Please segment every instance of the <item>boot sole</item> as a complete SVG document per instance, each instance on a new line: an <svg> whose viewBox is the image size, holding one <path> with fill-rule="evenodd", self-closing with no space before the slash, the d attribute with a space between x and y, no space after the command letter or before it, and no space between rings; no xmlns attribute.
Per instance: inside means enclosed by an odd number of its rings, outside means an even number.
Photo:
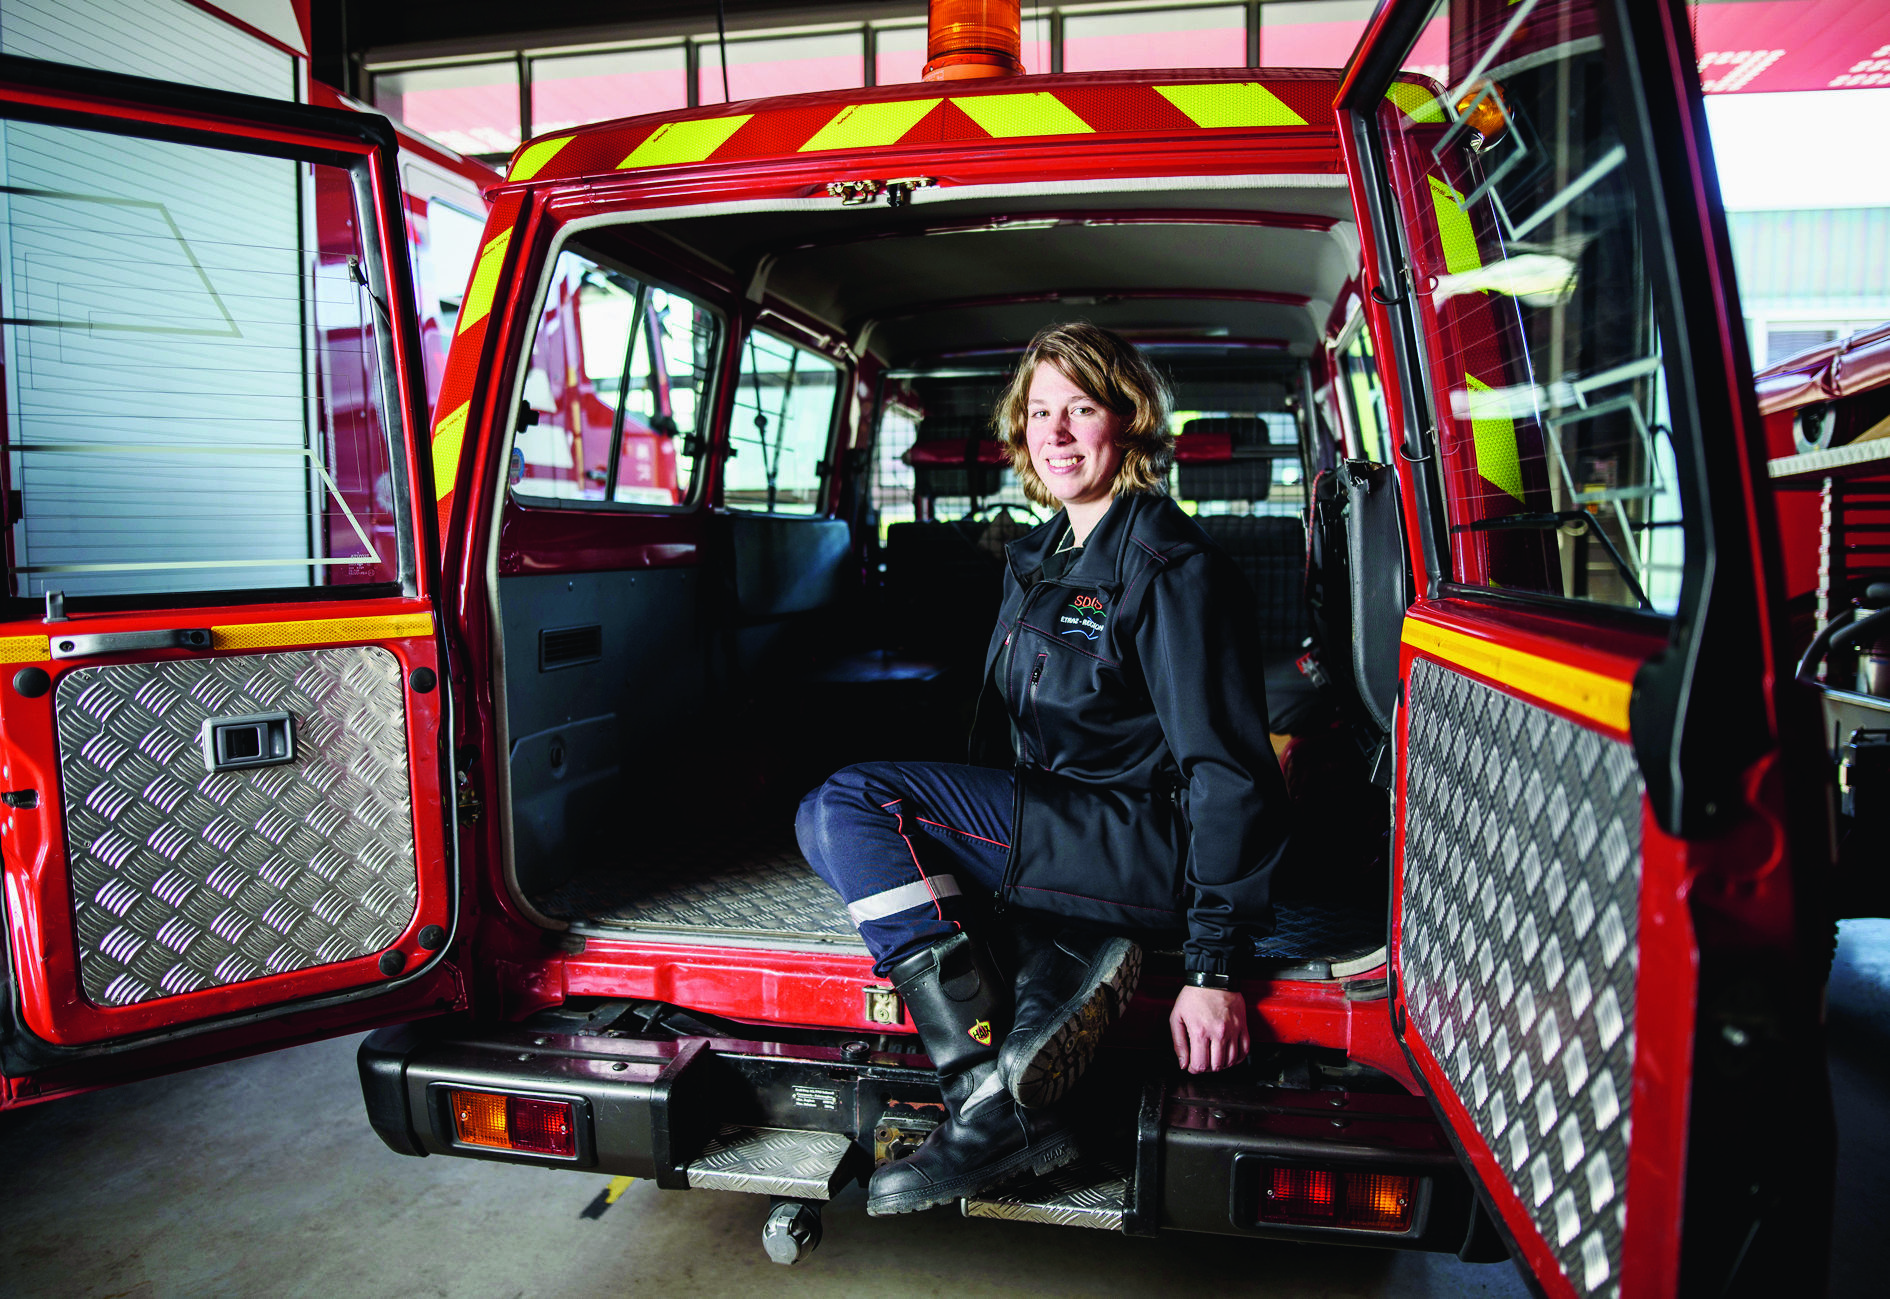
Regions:
<svg viewBox="0 0 1890 1299"><path fill-rule="evenodd" d="M1142 953L1140 946L1126 939L1110 961L1106 961L1093 984L1059 1008L1050 1027L1036 1041L1025 1043L1026 1062L1008 1082L1013 1096L1027 1109L1051 1105L1063 1097L1092 1061L1104 1034L1133 994L1141 973Z"/></svg>
<svg viewBox="0 0 1890 1299"><path fill-rule="evenodd" d="M994 1164L924 1190L907 1192L868 1200L867 1209L868 1216L887 1216L924 1210L974 1196L1018 1177L1027 1171L1036 1176L1044 1176L1075 1161L1080 1154L1072 1135L1066 1132L1026 1149Z"/></svg>

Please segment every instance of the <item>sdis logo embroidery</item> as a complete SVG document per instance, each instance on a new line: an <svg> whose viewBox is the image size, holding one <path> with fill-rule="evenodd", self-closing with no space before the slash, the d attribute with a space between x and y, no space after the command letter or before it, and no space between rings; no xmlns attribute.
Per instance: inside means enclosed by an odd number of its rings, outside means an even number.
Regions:
<svg viewBox="0 0 1890 1299"><path fill-rule="evenodd" d="M1059 619L1061 635L1080 635L1093 642L1101 635L1106 626L1108 612L1099 596L1087 593L1076 596L1066 605Z"/></svg>

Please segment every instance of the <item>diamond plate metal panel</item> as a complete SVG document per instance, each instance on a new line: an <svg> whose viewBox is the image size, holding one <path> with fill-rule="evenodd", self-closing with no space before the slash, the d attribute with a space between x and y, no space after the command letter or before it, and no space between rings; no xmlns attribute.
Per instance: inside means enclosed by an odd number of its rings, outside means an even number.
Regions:
<svg viewBox="0 0 1890 1299"><path fill-rule="evenodd" d="M1080 1161L1048 1175L961 1201L963 1215L1117 1231L1122 1230L1129 1189L1128 1174L1111 1162Z"/></svg>
<svg viewBox="0 0 1890 1299"><path fill-rule="evenodd" d="M845 1135L829 1132L724 1126L685 1169L689 1187L822 1199L830 1197L838 1173L854 1147Z"/></svg>
<svg viewBox="0 0 1890 1299"><path fill-rule="evenodd" d="M704 827L682 840L639 843L633 857L582 873L534 902L548 915L577 925L684 934L731 934L760 939L789 939L864 950L837 894L815 874L793 842L791 826L759 829Z"/></svg>
<svg viewBox="0 0 1890 1299"><path fill-rule="evenodd" d="M1403 986L1411 1024L1443 1066L1444 1074L1578 1294L1607 1294L1618 1291L1632 1076L1643 785L1630 748L1421 658L1411 672L1403 881Z"/></svg>
<svg viewBox="0 0 1890 1299"><path fill-rule="evenodd" d="M60 677L54 703L81 988L89 1000L103 1007L124 1006L381 952L403 932L416 912L417 882L401 673L394 655L381 647L358 647L78 668ZM198 738L206 718L280 711L294 715L296 756L291 764L207 774Z"/></svg>

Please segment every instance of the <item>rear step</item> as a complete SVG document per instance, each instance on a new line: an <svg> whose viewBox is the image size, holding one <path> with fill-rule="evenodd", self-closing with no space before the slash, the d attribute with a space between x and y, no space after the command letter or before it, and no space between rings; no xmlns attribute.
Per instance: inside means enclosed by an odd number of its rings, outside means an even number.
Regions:
<svg viewBox="0 0 1890 1299"><path fill-rule="evenodd" d="M963 1216L1080 1227L1123 1232L1130 1194L1130 1177L1121 1167L1109 1161L1080 1160L1064 1169L961 1201Z"/></svg>
<svg viewBox="0 0 1890 1299"><path fill-rule="evenodd" d="M700 1155L684 1167L688 1188L709 1189L773 1195L808 1200L826 1200L856 1175L861 1156L859 1149L846 1135L830 1132L727 1125L706 1143Z"/></svg>

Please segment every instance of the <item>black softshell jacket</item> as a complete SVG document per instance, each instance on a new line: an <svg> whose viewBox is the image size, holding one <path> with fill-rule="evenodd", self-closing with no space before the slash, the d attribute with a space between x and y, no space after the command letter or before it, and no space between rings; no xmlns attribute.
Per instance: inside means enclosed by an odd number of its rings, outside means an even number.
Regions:
<svg viewBox="0 0 1890 1299"><path fill-rule="evenodd" d="M1291 818L1284 783L1269 741L1257 606L1245 577L1187 514L1164 494L1119 495L1062 577L1045 577L1043 567L1069 526L1063 513L1009 546L1004 600L989 650L972 745L974 763L1017 766L1013 843L1002 892L1005 904L1058 913L1121 929L1187 929L1186 968L1226 974L1243 929L1268 924L1270 876L1286 850Z"/></svg>

